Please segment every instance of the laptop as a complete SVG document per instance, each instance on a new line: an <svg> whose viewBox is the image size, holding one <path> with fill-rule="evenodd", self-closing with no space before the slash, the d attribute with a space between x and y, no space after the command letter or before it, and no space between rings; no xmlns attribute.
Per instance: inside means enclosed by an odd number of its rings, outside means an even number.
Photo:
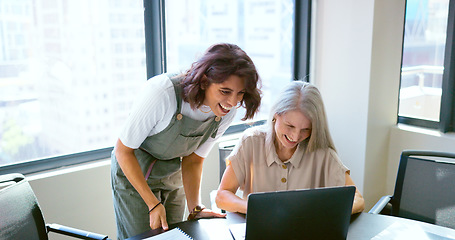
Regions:
<svg viewBox="0 0 455 240"><path fill-rule="evenodd" d="M345 240L347 236L355 190L355 186L343 186L341 187L332 187L312 189L284 191L257 193L253 193L248 196L248 205L246 219L246 227L238 224L229 226L231 233L236 240L277 239L283 240L290 239L307 239L316 240L320 239L329 240Z"/></svg>

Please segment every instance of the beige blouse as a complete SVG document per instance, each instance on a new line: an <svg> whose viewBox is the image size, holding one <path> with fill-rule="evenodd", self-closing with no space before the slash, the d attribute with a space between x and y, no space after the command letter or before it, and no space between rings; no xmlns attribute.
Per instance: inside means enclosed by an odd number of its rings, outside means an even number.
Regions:
<svg viewBox="0 0 455 240"><path fill-rule="evenodd" d="M243 194L245 199L250 193L313 188L337 186L345 186L345 173L350 170L342 163L333 149L320 149L314 152L304 154L305 147L304 144L300 144L290 159L284 163L279 159L273 144L266 144L267 131L262 126L251 128L245 131L239 142L231 153L227 158L227 162L231 164Z"/></svg>

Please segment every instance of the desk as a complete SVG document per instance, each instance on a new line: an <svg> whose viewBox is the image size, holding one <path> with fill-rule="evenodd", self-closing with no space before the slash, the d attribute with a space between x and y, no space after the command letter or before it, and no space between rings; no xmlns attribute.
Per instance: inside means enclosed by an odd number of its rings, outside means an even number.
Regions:
<svg viewBox="0 0 455 240"><path fill-rule="evenodd" d="M368 240L376 236L381 233L384 234L388 230L395 236L400 234L415 233L420 233L428 235L421 239L436 240L442 240L455 239L455 230L435 225L417 221L401 218L383 215L379 215L366 213L360 213L352 216L347 238L349 240ZM233 239L228 228L229 224L240 223L245 223L245 215L236 213L228 213L226 218L198 219L200 220L186 221L170 225L170 228L178 227L196 240L209 240L213 239L220 240L231 240ZM128 239L129 240L137 240L146 238L161 233L163 230L151 230ZM395 239L385 236L379 239Z"/></svg>

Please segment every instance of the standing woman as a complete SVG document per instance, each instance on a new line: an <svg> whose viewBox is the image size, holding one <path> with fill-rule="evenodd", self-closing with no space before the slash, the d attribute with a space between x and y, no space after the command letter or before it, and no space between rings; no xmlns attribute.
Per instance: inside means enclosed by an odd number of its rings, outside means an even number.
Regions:
<svg viewBox="0 0 455 240"><path fill-rule="evenodd" d="M111 176L118 237L122 239L136 235L151 229L162 228L167 231L169 224L182 221L185 207L185 194L189 211L188 219L207 217L223 217L223 215L204 208L201 203L200 189L203 161L217 140L229 126L235 115L237 107L243 106L247 109L243 120L252 118L258 110L260 103L259 76L251 59L242 49L232 44L215 44L209 48L199 60L193 63L190 69L180 75L164 74L156 76L148 81L138 98L120 134L112 155Z"/></svg>

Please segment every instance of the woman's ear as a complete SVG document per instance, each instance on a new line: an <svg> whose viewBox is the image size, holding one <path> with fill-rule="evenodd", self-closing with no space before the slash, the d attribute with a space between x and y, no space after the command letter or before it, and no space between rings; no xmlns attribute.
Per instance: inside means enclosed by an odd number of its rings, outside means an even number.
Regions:
<svg viewBox="0 0 455 240"><path fill-rule="evenodd" d="M202 90L207 90L205 89L209 86L209 82L208 79L205 74L204 74L201 79L200 81L200 85Z"/></svg>
<svg viewBox="0 0 455 240"><path fill-rule="evenodd" d="M277 114L275 113L271 121L274 123L276 122L276 120Z"/></svg>

